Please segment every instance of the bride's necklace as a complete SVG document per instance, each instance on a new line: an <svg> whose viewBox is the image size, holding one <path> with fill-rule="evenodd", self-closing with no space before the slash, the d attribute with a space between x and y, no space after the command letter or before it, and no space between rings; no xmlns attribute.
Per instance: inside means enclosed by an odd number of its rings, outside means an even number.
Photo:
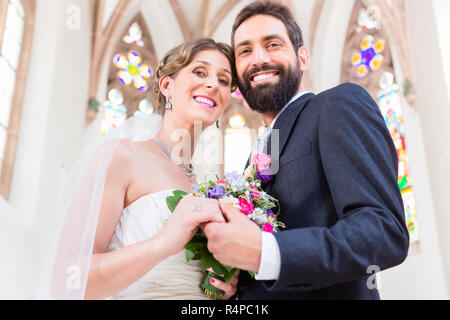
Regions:
<svg viewBox="0 0 450 320"><path fill-rule="evenodd" d="M193 173L193 169L191 165L187 166L188 165L183 164L182 160L176 155L172 153L172 152L162 141L155 137L151 139L159 145L165 154L171 159L184 171L186 175L190 178L191 182L195 182L197 176Z"/></svg>

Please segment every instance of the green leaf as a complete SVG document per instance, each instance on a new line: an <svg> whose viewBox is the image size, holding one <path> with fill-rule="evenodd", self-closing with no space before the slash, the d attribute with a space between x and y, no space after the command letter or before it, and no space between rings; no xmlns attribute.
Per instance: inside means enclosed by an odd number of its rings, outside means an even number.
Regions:
<svg viewBox="0 0 450 320"><path fill-rule="evenodd" d="M193 260L194 256L195 258L196 253L194 251L190 250L186 250L185 257L186 257L186 261L188 262L192 260Z"/></svg>
<svg viewBox="0 0 450 320"><path fill-rule="evenodd" d="M214 266L215 260L213 256L207 249L208 248L201 248L200 251L200 253L202 257L202 265L203 271Z"/></svg>
<svg viewBox="0 0 450 320"><path fill-rule="evenodd" d="M184 248L187 250L194 250L192 251L198 250L202 248L206 248L207 245L206 242L202 241L190 241L190 242L186 244Z"/></svg>
<svg viewBox="0 0 450 320"><path fill-rule="evenodd" d="M219 262L214 258L213 266L212 267L215 273L219 275L224 275L228 273L227 269Z"/></svg>
<svg viewBox="0 0 450 320"><path fill-rule="evenodd" d="M179 199L175 197L167 197L166 200L167 205L169 210L173 213L176 207L179 202L180 199Z"/></svg>
<svg viewBox="0 0 450 320"><path fill-rule="evenodd" d="M234 270L236 270L232 267L224 266L224 268L228 271L226 272L230 272Z"/></svg>
<svg viewBox="0 0 450 320"><path fill-rule="evenodd" d="M253 279L255 277L255 273L251 271L248 271L248 272Z"/></svg>
<svg viewBox="0 0 450 320"><path fill-rule="evenodd" d="M224 280L225 282L229 282L234 276L237 271L237 269L236 268L232 268L224 274Z"/></svg>
<svg viewBox="0 0 450 320"><path fill-rule="evenodd" d="M187 195L188 195L188 193L184 191L180 190L177 190L173 191L174 196L179 197L183 197Z"/></svg>
<svg viewBox="0 0 450 320"><path fill-rule="evenodd" d="M189 194L185 192L180 190L177 190L173 192L173 196L170 196L166 198L166 202L169 209L172 213L173 213L177 205L185 195Z"/></svg>

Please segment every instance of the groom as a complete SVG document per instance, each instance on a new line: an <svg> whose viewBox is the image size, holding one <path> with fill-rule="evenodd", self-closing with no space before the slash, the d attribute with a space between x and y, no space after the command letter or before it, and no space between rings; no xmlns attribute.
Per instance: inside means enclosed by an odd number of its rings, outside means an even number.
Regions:
<svg viewBox="0 0 450 320"><path fill-rule="evenodd" d="M303 92L301 84L302 74L306 69L309 57L307 49L303 46L302 33L290 11L284 6L277 3L256 1L250 4L239 13L233 27L232 38L240 89L249 105L262 115L266 130L256 145L253 153L261 153L266 148L279 170L265 187L265 191L280 200L281 210L279 218L288 228L274 234L263 232L240 212L228 205L220 204L227 219L225 224L209 223L204 230L208 238L208 248L219 261L226 265L257 272L254 280L245 272L240 272L237 299L379 299L373 272L387 269L403 262L408 254L409 236L405 223L402 199L397 183L397 154L388 130L376 103L364 89L354 84L344 84L316 95Z"/></svg>

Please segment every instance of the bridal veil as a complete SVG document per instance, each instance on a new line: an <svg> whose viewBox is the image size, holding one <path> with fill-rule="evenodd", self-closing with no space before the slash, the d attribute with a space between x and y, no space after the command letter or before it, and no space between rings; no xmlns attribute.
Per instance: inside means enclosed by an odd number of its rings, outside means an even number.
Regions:
<svg viewBox="0 0 450 320"><path fill-rule="evenodd" d="M27 268L32 268L37 279L37 284L32 293L32 299L84 299L85 292L94 243L96 230L106 177L111 160L121 140L146 141L157 135L163 118L158 115L150 115L145 117L132 117L105 136L87 147L68 174L66 179L52 207L56 220L51 223L44 223L32 227L33 236L22 234L18 231L11 237L16 244L14 247L6 248L8 259L2 263L11 264L0 266L0 271L8 280L6 285L2 284L1 290L7 293L17 289L18 283L22 282L23 272L16 270L15 264L27 265ZM36 255L31 254L37 248L45 254ZM31 238L35 241L24 240Z"/></svg>

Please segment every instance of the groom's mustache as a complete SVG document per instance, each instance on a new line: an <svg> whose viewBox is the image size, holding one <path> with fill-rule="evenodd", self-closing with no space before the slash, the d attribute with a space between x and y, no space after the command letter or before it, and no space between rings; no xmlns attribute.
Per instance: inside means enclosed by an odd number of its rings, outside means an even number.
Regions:
<svg viewBox="0 0 450 320"><path fill-rule="evenodd" d="M285 70L284 66L283 66L279 64L275 65L264 65L260 67L261 66L255 66L247 70L244 74L242 79L246 84L250 84L251 80L250 79L252 75L259 72L268 71L275 71L279 73L281 79L284 74L285 74Z"/></svg>

